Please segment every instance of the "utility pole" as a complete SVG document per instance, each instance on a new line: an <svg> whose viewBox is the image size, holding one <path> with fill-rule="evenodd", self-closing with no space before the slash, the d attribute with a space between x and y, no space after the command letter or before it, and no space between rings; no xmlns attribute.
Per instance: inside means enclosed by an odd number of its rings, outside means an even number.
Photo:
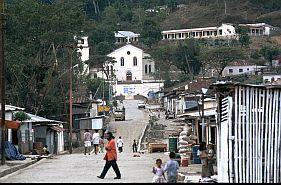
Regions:
<svg viewBox="0 0 281 185"><path fill-rule="evenodd" d="M5 158L5 152L4 143L6 140L6 136L5 117L5 87L5 70L4 51L4 26L5 22L4 5L4 0L0 0L0 62L1 88L1 164L4 165L6 161Z"/></svg>
<svg viewBox="0 0 281 185"><path fill-rule="evenodd" d="M204 116L204 94L203 92L201 96L202 106L202 116L201 114L202 118L201 123L202 121L201 125L202 123L202 142L206 142L206 136L205 138L206 133Z"/></svg>
<svg viewBox="0 0 281 185"><path fill-rule="evenodd" d="M204 102L205 94L206 94L208 89L203 88L201 89L202 93L201 97L202 105L202 113L201 117L202 116L201 121L202 123L201 122L202 126L202 142L206 142L206 125L204 117Z"/></svg>
<svg viewBox="0 0 281 185"><path fill-rule="evenodd" d="M70 108L69 106L70 111L69 124L69 144L70 148L69 149L70 154L72 154L72 61L73 47L71 46L67 46L69 47L70 61L70 74L69 79L70 77L69 96L69 104Z"/></svg>

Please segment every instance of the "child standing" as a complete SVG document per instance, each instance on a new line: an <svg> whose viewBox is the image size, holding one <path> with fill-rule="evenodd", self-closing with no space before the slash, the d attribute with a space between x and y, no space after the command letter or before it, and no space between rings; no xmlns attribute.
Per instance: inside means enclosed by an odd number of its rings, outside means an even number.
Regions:
<svg viewBox="0 0 281 185"><path fill-rule="evenodd" d="M117 141L117 146L120 154L123 150L123 145L124 143L120 135L119 138Z"/></svg>
<svg viewBox="0 0 281 185"><path fill-rule="evenodd" d="M170 183L177 183L177 179L179 167L179 165L177 161L175 161L175 153L171 151L169 155L170 159L166 164L164 170L167 171L167 182Z"/></svg>
<svg viewBox="0 0 281 185"><path fill-rule="evenodd" d="M164 173L164 169L162 165L162 161L161 159L157 159L156 162L156 166L154 167L153 168L152 172L156 175L153 178L152 182L155 183L164 183L166 181Z"/></svg>
<svg viewBox="0 0 281 185"><path fill-rule="evenodd" d="M104 153L104 139L102 135L99 142L99 144L100 148L99 153Z"/></svg>

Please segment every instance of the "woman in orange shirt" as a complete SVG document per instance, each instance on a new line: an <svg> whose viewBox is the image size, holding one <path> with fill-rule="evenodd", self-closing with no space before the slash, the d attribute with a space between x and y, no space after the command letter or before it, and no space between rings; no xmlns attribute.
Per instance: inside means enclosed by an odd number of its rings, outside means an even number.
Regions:
<svg viewBox="0 0 281 185"><path fill-rule="evenodd" d="M116 178L115 176L114 179L121 179L121 174L118 167L117 162L116 164L117 158L116 146L115 142L114 137L111 132L108 132L108 139L107 137L108 142L105 147L106 153L104 157L104 160L106 160L106 162L103 170L100 176L96 176L99 178L104 179L105 176L111 165L116 174Z"/></svg>

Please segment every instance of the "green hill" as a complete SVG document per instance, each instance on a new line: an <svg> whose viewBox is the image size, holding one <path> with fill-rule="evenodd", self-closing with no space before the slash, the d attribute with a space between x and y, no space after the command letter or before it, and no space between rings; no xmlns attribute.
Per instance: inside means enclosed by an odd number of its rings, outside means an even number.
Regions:
<svg viewBox="0 0 281 185"><path fill-rule="evenodd" d="M199 27L216 26L220 25L222 23L248 23L265 22L271 25L281 27L281 0L262 1L252 0L225 0L227 1L219 0L206 0L204 4L201 0L197 1L191 1L168 15L165 20L161 22L161 29L164 30L174 29L191 28Z"/></svg>

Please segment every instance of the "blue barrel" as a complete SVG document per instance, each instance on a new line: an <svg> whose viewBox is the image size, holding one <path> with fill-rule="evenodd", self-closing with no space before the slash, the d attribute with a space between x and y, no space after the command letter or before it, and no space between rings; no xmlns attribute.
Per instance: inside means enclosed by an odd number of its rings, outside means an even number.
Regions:
<svg viewBox="0 0 281 185"><path fill-rule="evenodd" d="M197 152L199 149L199 145L194 145L192 148L192 155L193 159L192 157L193 161L193 164L201 164L201 160L197 154Z"/></svg>

